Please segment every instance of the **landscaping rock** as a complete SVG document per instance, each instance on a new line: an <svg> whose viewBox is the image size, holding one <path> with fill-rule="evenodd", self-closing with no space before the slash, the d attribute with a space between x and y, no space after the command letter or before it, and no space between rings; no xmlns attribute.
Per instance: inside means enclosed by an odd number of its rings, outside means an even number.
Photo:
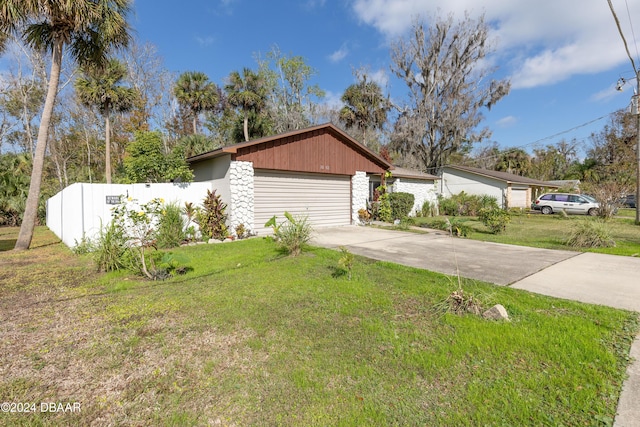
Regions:
<svg viewBox="0 0 640 427"><path fill-rule="evenodd" d="M211 238L211 239L208 240L208 244L213 244L222 243L222 241L220 240Z"/></svg>
<svg viewBox="0 0 640 427"><path fill-rule="evenodd" d="M505 308L501 304L497 304L489 309L482 314L485 319L498 320L509 320L508 314Z"/></svg>

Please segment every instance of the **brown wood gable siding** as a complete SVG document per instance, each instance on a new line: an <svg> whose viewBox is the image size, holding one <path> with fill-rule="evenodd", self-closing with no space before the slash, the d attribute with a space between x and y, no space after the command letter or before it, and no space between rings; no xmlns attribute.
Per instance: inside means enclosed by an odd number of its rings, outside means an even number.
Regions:
<svg viewBox="0 0 640 427"><path fill-rule="evenodd" d="M317 131L296 135L281 139L247 147L239 148L235 156L235 160L253 162L254 169L267 169L306 172L346 175L354 175L356 171L364 171L370 173L384 173L384 169L356 149L325 130L317 130Z"/></svg>

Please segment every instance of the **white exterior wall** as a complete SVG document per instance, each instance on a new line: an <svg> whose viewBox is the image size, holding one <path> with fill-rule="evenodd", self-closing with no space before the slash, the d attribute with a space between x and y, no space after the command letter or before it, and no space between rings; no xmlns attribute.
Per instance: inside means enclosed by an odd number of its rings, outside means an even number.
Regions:
<svg viewBox="0 0 640 427"><path fill-rule="evenodd" d="M361 209L367 209L367 202L369 195L369 178L366 173L367 172L356 171L354 176L352 176L351 181L352 223L356 224L360 223L358 212Z"/></svg>
<svg viewBox="0 0 640 427"><path fill-rule="evenodd" d="M197 163L191 166L194 176L194 182L213 182L213 188L216 189L216 194L220 196L222 201L229 205L231 204L230 178L231 156L228 155L223 156Z"/></svg>
<svg viewBox="0 0 640 427"><path fill-rule="evenodd" d="M155 198L163 198L167 204L173 202L183 206L186 201L200 206L208 191L215 189L213 181L208 182L188 183L115 184L99 184L75 183L58 193L47 201L47 225L68 247L73 247L85 237L90 239L95 237L101 228L109 223L112 217L111 210L115 205L107 203L107 196L117 196L131 197L141 203L146 203Z"/></svg>
<svg viewBox="0 0 640 427"><path fill-rule="evenodd" d="M229 170L229 180L230 202L227 209L229 216L229 224L230 232L235 235L235 228L242 223L247 231L254 232L254 171L252 162L233 161L230 165Z"/></svg>
<svg viewBox="0 0 640 427"><path fill-rule="evenodd" d="M414 195L414 205L409 215L416 215L417 211L421 211L423 203L426 201L433 203L437 203L437 186L434 181L430 181L405 178L395 178L395 179L392 185L392 192L402 192L409 193Z"/></svg>
<svg viewBox="0 0 640 427"><path fill-rule="evenodd" d="M441 186L441 194L445 197L449 197L452 195L461 193L463 190L466 194L477 195L488 195L496 198L499 207L504 208L507 188L507 183L497 180L457 170L453 172L449 171L445 168L442 173Z"/></svg>

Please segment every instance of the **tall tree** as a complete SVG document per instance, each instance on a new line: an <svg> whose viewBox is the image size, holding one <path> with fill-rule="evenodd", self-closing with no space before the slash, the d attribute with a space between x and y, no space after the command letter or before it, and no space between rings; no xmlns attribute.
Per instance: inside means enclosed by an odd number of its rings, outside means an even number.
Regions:
<svg viewBox="0 0 640 427"><path fill-rule="evenodd" d="M96 107L104 118L105 124L105 176L107 184L111 184L111 122L110 118L112 113L121 113L131 110L138 95L135 89L122 85L127 73L126 66L116 59L110 59L105 67L87 66L82 68L83 76L76 80L75 87L78 96L83 103L90 107Z"/></svg>
<svg viewBox="0 0 640 427"><path fill-rule="evenodd" d="M136 104L127 117L128 121L124 126L126 131L133 134L137 131L145 131L155 127L160 127L170 115L172 98L172 88L175 83L175 78L164 66L162 57L158 53L157 48L149 42L141 44L135 40L130 45L123 58L128 72L128 80L132 86L139 94Z"/></svg>
<svg viewBox="0 0 640 427"><path fill-rule="evenodd" d="M156 131L152 132L148 131L146 132L137 132L134 139L127 147L127 155L125 158L124 165L126 180L133 183L140 182L166 182L174 180L179 180L185 182L193 180L193 175L186 162L183 147L178 146L168 155L164 152L161 132Z"/></svg>
<svg viewBox="0 0 640 427"><path fill-rule="evenodd" d="M634 114L621 110L612 114L610 121L600 132L593 133L590 137L593 146L587 151L587 157L594 160L597 165L599 182L610 181L624 182L631 184L635 184L636 155L637 129Z"/></svg>
<svg viewBox="0 0 640 427"><path fill-rule="evenodd" d="M368 146L367 133L368 130L378 130L382 129L387 120L387 114L390 108L390 104L383 94L381 87L375 82L367 80L367 74L360 74L358 83L350 85L345 91L341 98L342 102L345 104L340 111L340 118L348 128L357 128L362 134L362 143Z"/></svg>
<svg viewBox="0 0 640 427"><path fill-rule="evenodd" d="M23 39L31 46L40 50L45 50L51 54L51 66L47 93L41 117L33 163L29 190L23 220L15 247L16 250L26 250L30 246L37 217L37 210L40 193L49 126L54 108L61 73L63 52L67 49L74 60L81 65L87 63L104 63L109 49L126 46L130 38L129 29L126 17L131 5L131 0L4 0L0 12L0 34L12 34Z"/></svg>
<svg viewBox="0 0 640 427"><path fill-rule="evenodd" d="M199 115L203 112L215 110L219 101L218 88L203 72L186 72L180 75L174 87L174 93L179 104L189 111L192 117L193 130L193 134L198 134L198 121Z"/></svg>
<svg viewBox="0 0 640 427"><path fill-rule="evenodd" d="M26 200L29 184L29 171L31 164L29 157L24 154L9 153L4 155L0 155L0 225L15 226L19 225L21 220L21 214L24 210L25 198Z"/></svg>
<svg viewBox="0 0 640 427"><path fill-rule="evenodd" d="M263 115L263 110L266 104L267 95L264 82L264 76L259 72L255 72L248 68L243 68L242 76L238 71L233 71L228 78L228 83L224 86L227 93L228 101L231 106L240 110L242 116L244 141L249 141L250 137L249 126L250 121L254 122L254 129L258 124L260 129L268 126Z"/></svg>
<svg viewBox="0 0 640 427"><path fill-rule="evenodd" d="M268 94L268 110L273 126L273 132L278 133L301 129L308 126L311 122L310 116L317 105L314 101L324 97L324 91L317 85L311 85L309 82L316 73L316 70L306 63L305 57L299 56L289 56L281 52L276 45L267 55L268 61L259 62L260 71L265 77Z"/></svg>
<svg viewBox="0 0 640 427"><path fill-rule="evenodd" d="M520 148L512 148L501 151L498 155L497 162L495 166L495 170L511 173L517 175L524 176L528 174L531 169L531 156L524 150Z"/></svg>
<svg viewBox="0 0 640 427"><path fill-rule="evenodd" d="M467 15L460 22L454 22L451 15L446 19L436 18L427 31L421 23L414 24L410 40L399 40L392 48L392 72L406 83L410 93L410 105L398 109L400 113L392 137L392 147L403 155L417 158L422 168L431 171L446 163L452 154L490 136L490 132L486 129L476 132L476 128L482 118L481 109L491 107L509 92L511 83L507 80L492 80L487 83L491 70L482 62L491 51L488 41L488 27L482 16L476 21Z"/></svg>
<svg viewBox="0 0 640 427"><path fill-rule="evenodd" d="M531 161L531 177L542 180L558 180L567 179L567 175L571 167L577 160L577 147L578 143L575 139L570 142L562 140L557 143L548 145L544 148L538 148L534 149L534 155Z"/></svg>

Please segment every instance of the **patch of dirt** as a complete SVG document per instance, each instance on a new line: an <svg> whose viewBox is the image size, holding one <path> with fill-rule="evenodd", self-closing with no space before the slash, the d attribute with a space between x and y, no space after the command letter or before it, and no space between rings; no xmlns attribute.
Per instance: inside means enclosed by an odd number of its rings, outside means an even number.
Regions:
<svg viewBox="0 0 640 427"><path fill-rule="evenodd" d="M135 312L137 305L127 305L127 301L144 301L148 288L138 288L122 293L103 293L91 284L98 276L91 262L55 245L17 253L0 253L0 340L2 347L0 354L0 402L81 402L82 413L35 414L40 423L64 425L154 425L166 421L161 410L197 414L200 424L220 423L229 426L229 420L242 419L242 405L238 405L238 397L220 385L239 375L248 381L268 358L268 354L253 349L246 343L255 337L255 332L241 325L230 331L221 331L214 326L194 328L188 316L175 310L152 307ZM13 423L6 416L0 423Z"/></svg>

